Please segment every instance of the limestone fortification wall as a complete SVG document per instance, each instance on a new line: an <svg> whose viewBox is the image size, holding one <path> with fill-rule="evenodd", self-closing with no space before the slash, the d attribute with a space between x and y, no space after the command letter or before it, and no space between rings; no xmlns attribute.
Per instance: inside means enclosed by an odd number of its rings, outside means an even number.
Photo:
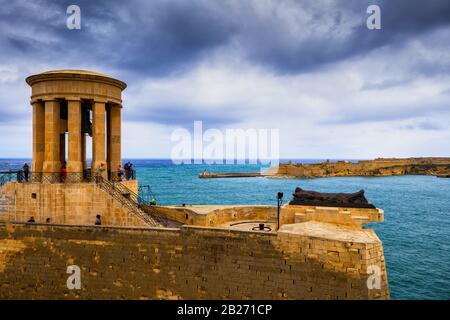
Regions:
<svg viewBox="0 0 450 320"><path fill-rule="evenodd" d="M325 207L310 206L290 205L288 204L281 208L280 221L280 225L298 223L309 221L317 221L330 223L349 226L357 228L361 228L362 224L373 222L384 222L384 210L376 208L374 209L367 208Z"/></svg>
<svg viewBox="0 0 450 320"><path fill-rule="evenodd" d="M319 163L313 164L280 164L274 177L305 177L310 178L314 177L335 176L383 176L413 174L430 175L450 174L450 158L418 158L396 159L381 159L360 161L356 163L344 161Z"/></svg>
<svg viewBox="0 0 450 320"><path fill-rule="evenodd" d="M178 221L184 224L202 226L220 226L233 221L251 220L268 221L277 221L277 207L271 206L253 206L237 205L235 206L194 206L190 207L158 206L152 208L152 213ZM292 205L287 204L282 207L280 213L280 225L298 223L312 220L331 223L359 228L365 223L374 222L384 222L384 211L380 209L340 207L324 207Z"/></svg>
<svg viewBox="0 0 450 320"><path fill-rule="evenodd" d="M219 299L368 299L389 297L383 251L381 243L371 230L364 230L369 233L371 241L346 240L335 238L326 239L286 232L262 233L193 226L185 226L180 229L159 229L48 225L11 223L0 223L0 299ZM81 269L81 290L69 290L66 285L68 265L78 265ZM381 289L367 289L368 267L374 265L381 269Z"/></svg>
<svg viewBox="0 0 450 320"><path fill-rule="evenodd" d="M223 205L225 206L195 206L191 207L161 206L153 207L152 213L178 221L184 224L202 226L219 226L231 221L252 220L277 220L277 208L273 206L247 206L243 205L229 206Z"/></svg>
<svg viewBox="0 0 450 320"><path fill-rule="evenodd" d="M32 183L17 183L11 182L0 188L3 195L9 198L11 203L7 210L0 211L0 221L6 221L27 222L32 215L37 223L45 223L46 219L50 218L51 223L63 224L94 225L96 214L101 214L103 225L128 226L146 226L143 222L119 202L112 197L100 188L94 183L58 183L54 184ZM124 182L129 189L137 191L137 180Z"/></svg>

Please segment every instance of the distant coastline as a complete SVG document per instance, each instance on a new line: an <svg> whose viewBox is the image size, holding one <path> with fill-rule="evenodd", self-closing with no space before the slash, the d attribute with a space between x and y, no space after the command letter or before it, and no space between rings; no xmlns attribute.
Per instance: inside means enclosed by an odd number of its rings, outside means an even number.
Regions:
<svg viewBox="0 0 450 320"><path fill-rule="evenodd" d="M406 175L422 175L445 176L450 174L450 158L440 157L425 157L421 158L379 158L372 160L364 160L353 162L343 160L335 162L328 161L311 164L307 164L281 163L270 177L289 178L305 178L328 177L353 176L383 176Z"/></svg>

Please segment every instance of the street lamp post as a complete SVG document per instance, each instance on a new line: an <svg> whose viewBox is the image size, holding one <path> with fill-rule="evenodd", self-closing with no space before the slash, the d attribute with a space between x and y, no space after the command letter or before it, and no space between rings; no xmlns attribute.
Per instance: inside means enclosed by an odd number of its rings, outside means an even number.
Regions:
<svg viewBox="0 0 450 320"><path fill-rule="evenodd" d="M279 229L280 225L280 209L282 202L283 194L282 192L278 192L277 195L277 230Z"/></svg>

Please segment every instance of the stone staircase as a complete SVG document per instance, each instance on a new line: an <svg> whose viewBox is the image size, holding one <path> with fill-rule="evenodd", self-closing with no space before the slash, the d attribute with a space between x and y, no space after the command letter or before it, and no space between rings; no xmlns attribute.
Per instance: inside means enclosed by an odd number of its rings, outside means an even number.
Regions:
<svg viewBox="0 0 450 320"><path fill-rule="evenodd" d="M169 219L152 214L151 212L145 211L141 208L142 201L138 195L119 182L114 183L99 176L95 177L95 181L98 187L99 187L109 194L132 212L139 218L148 225L154 227L165 227L173 225L173 221L169 220Z"/></svg>

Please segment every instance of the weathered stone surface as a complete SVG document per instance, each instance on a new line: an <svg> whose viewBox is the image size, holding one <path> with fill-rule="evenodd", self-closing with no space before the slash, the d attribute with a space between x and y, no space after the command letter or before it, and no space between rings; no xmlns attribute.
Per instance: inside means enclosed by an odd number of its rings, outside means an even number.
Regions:
<svg viewBox="0 0 450 320"><path fill-rule="evenodd" d="M179 229L157 229L19 224L0 224L0 298L5 299L333 299L387 299L389 295L383 251L380 241L371 231L356 231L321 223L311 222L302 226L282 230L278 233L261 233L192 226L186 226ZM66 285L68 265L78 265L81 270L81 290L69 290ZM380 270L380 288L369 289L367 283L371 274L369 267Z"/></svg>
<svg viewBox="0 0 450 320"><path fill-rule="evenodd" d="M0 191L13 200L14 206L10 208L7 212L0 213L0 221L6 221L27 222L32 215L37 223L45 223L48 217L51 223L61 224L84 225L94 225L96 214L100 214L102 218L102 224L106 225L121 226L145 226L145 223L140 219L131 211L94 183L57 183L53 184L31 183L9 183L0 189ZM123 184L133 192L137 192L138 186L137 180L123 181Z"/></svg>

